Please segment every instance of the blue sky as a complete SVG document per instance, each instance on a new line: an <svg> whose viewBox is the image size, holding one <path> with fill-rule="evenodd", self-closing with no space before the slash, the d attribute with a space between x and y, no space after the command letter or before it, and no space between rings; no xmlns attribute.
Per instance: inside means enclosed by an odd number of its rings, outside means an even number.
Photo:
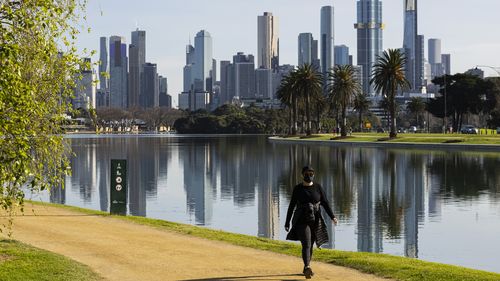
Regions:
<svg viewBox="0 0 500 281"><path fill-rule="evenodd" d="M130 44L130 32L138 27L146 32L146 61L158 64L159 75L168 76L169 92L177 104L177 95L182 89L182 70L185 60L185 45L191 41L199 30L204 29L210 32L213 38L214 58L219 60L231 60L233 55L240 51L256 55L257 35L257 16L266 11L271 12L279 17L280 41L280 63L297 65L297 35L302 32L311 32L315 38L319 38L319 17L321 5L333 5L335 9L335 45L345 44L350 47L350 51L356 58L356 32L353 26L356 20L356 0L350 0L213 0L145 0L139 1L125 0L89 0L86 13L87 17L86 26L92 28L90 33L83 32L78 39L78 47L99 50L99 36L122 35ZM500 1L496 0L419 0L419 34L424 34L426 39L433 38L442 38L443 53L450 53L452 57L452 72L462 72L477 65L500 66ZM383 0L383 20L386 25L384 32L384 48L400 48L403 40L403 0ZM498 75L492 71L485 69L486 75Z"/></svg>

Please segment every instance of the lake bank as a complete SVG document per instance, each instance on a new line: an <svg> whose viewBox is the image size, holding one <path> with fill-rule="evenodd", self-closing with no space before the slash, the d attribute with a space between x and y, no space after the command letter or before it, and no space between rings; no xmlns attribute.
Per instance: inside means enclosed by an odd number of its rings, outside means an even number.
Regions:
<svg viewBox="0 0 500 281"><path fill-rule="evenodd" d="M367 134L357 133L350 136L343 138L329 134L314 135L310 137L299 136L289 137L270 137L270 142L294 144L295 143L309 144L313 143L318 144L336 146L366 147L379 148L423 149L442 150L440 149L451 150L464 150L485 151L500 152L500 135L478 136L473 135L425 134L399 134L397 139L388 139L386 134Z"/></svg>
<svg viewBox="0 0 500 281"><path fill-rule="evenodd" d="M37 234L31 234L34 243L63 253L82 263L87 264L105 277L123 278L127 274L128 278L148 276L147 280L154 280L162 270L167 269L168 274L175 279L190 280L203 277L219 278L262 277L262 279L279 276L280 280L296 279L300 269L300 246L296 243L285 242L226 232L160 220L129 216L125 217L111 216L103 212L51 204L29 204L25 210L35 209L42 221L35 222L34 217L24 218L24 222L19 222L18 218L16 224L22 224L16 231L21 241L30 239L26 231L33 231L32 225L36 225ZM326 280L342 276L341 280L378 280L374 277L357 271L374 274L380 277L401 280L499 280L500 274L382 254L346 252L334 250L315 249L313 267L317 270L317 279ZM62 241L43 242L45 234L57 237ZM231 257L229 263L219 263L218 257L222 256ZM116 264L108 264L108 258L114 259ZM115 226L121 234L116 236L114 230ZM140 268L139 273L134 273L132 268ZM182 265L182 261L191 261L189 265ZM182 269L186 266L190 267L190 273ZM89 249L98 251L88 254ZM250 268L247 264L256 264ZM121 255L128 255L121 260ZM346 269L346 266L357 270ZM66 253L65 247L70 249Z"/></svg>

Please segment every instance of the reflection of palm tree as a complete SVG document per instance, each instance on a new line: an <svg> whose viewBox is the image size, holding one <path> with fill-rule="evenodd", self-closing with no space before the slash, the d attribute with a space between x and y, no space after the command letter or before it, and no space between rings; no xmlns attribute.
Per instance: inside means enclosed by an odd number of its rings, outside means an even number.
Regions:
<svg viewBox="0 0 500 281"><path fill-rule="evenodd" d="M419 124L419 116L425 111L426 107L426 105L422 98L416 97L412 97L414 98L411 98L407 105L407 109L411 115L412 114L415 115L416 119L416 123L418 127Z"/></svg>
<svg viewBox="0 0 500 281"><path fill-rule="evenodd" d="M383 55L378 57L377 61L373 68L372 77L369 83L374 84L376 91L381 93L388 98L388 103L390 118L390 137L393 138L397 136L396 125L396 103L395 98L396 94L399 89L404 90L410 88L410 82L406 79L405 74L404 66L406 63L406 59L399 49L389 49L388 51L384 51Z"/></svg>
<svg viewBox="0 0 500 281"><path fill-rule="evenodd" d="M350 106L355 95L361 93L361 88L356 78L356 73L353 66L349 65L336 65L333 70L334 71L329 73L329 97L332 104L337 104L340 108L342 121L341 126L341 136L347 136L346 121L347 108Z"/></svg>

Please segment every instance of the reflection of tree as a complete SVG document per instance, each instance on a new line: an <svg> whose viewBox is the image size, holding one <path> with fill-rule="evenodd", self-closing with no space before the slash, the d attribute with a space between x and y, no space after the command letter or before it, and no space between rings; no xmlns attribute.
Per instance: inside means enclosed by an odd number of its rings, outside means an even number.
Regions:
<svg viewBox="0 0 500 281"><path fill-rule="evenodd" d="M498 168L500 165L500 161L498 157L490 157L470 156L457 152L437 156L430 165L431 174L441 183L440 193L447 196L469 197L468 196L478 197L482 191L489 190L494 191L500 183L499 180Z"/></svg>
<svg viewBox="0 0 500 281"><path fill-rule="evenodd" d="M352 216L351 215L352 206L354 201L352 181L354 175L351 171L353 163L351 157L347 155L347 150L344 148L335 148L334 155L336 162L334 165L335 169L333 169L333 182L334 180L333 194L335 202L335 211L339 212L348 217ZM353 150L348 150L351 152Z"/></svg>
<svg viewBox="0 0 500 281"><path fill-rule="evenodd" d="M396 192L396 164L395 153L391 151L387 151L387 157L384 162L384 166L388 173L389 174L384 176L390 181L387 183L389 186L388 195L385 191L381 198L377 198L376 203L376 208L380 216L381 221L387 228L387 234L389 238L393 238L395 239L400 237L402 226L401 227L402 207L398 203L398 198ZM383 189L388 188L384 186Z"/></svg>

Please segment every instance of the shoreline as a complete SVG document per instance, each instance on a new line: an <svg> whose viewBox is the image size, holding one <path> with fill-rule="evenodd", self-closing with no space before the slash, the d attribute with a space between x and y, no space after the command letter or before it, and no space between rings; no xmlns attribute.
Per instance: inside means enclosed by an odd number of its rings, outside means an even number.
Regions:
<svg viewBox="0 0 500 281"><path fill-rule="evenodd" d="M268 138L271 143L282 144L303 144L310 145L314 144L325 145L340 147L353 147L376 148L414 149L444 150L453 151L461 151L468 150L487 152L500 152L500 145L484 144L435 143L402 142L384 142L362 141L339 140L341 141L328 140L302 139L297 139L278 137L270 137Z"/></svg>
<svg viewBox="0 0 500 281"><path fill-rule="evenodd" d="M500 273L467 268L459 266L426 261L384 254L344 251L325 249L315 250L314 261L348 268L380 277L400 280L500 280ZM300 245L296 243L268 239L247 235L233 233L196 226L143 217L127 216L113 216L105 212L64 205L31 201L27 201L26 207L29 211L29 205L53 207L90 216L86 218L93 221L102 218L110 218L124 222L132 223L133 225L150 227L160 230L179 234L184 236L188 239L196 239L200 238L230 245L239 246L256 250L261 250L293 257L300 257ZM147 227L142 231L148 231Z"/></svg>

